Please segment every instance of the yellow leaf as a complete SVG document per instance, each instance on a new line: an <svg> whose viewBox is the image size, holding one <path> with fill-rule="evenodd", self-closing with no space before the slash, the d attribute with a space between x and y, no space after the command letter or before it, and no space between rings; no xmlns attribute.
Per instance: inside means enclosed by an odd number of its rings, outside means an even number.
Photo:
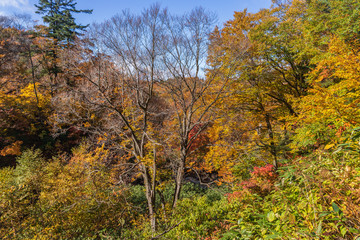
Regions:
<svg viewBox="0 0 360 240"><path fill-rule="evenodd" d="M327 150L335 146L333 145L335 144L329 144L327 145L326 145L324 149Z"/></svg>

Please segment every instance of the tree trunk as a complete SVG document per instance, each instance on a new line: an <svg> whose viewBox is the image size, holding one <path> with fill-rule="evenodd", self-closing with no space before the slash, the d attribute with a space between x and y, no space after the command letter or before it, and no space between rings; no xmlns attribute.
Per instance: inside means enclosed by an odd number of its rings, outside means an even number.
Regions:
<svg viewBox="0 0 360 240"><path fill-rule="evenodd" d="M144 165L142 166L143 170L143 174L145 188L146 192L146 196L148 205L149 216L151 225L151 229L153 233L156 231L156 221L155 202L155 191L153 191L153 184L150 183L153 181L151 181L148 169ZM155 179L152 180L155 181Z"/></svg>
<svg viewBox="0 0 360 240"><path fill-rule="evenodd" d="M176 206L178 199L179 201L181 191L182 183L184 175L185 166L186 156L186 150L183 146L181 152L181 157L178 167L177 165L177 170L175 180L175 190L174 195L172 208L174 209Z"/></svg>
<svg viewBox="0 0 360 240"><path fill-rule="evenodd" d="M267 113L265 117L266 120L268 132L269 138L271 139L270 146L270 151L273 156L273 162L274 170L276 171L278 167L277 158L277 151L276 146L274 140L274 135L270 119L270 117Z"/></svg>

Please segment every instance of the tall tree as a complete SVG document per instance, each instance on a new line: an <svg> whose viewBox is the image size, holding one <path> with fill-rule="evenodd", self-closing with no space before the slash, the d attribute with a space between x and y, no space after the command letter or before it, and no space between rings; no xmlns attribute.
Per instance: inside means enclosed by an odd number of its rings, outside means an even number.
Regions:
<svg viewBox="0 0 360 240"><path fill-rule="evenodd" d="M89 25L85 25L77 24L72 14L75 13L92 13L92 10L79 10L75 8L77 3L72 0L40 0L38 5L35 5L37 9L36 13L43 15L43 19L44 23L48 24L44 35L54 41L49 42L46 58L43 59L43 64L48 73L50 79L51 95L54 95L54 87L58 85L57 79L59 73L62 73L62 69L59 63L59 49L69 48L75 39L77 35Z"/></svg>
<svg viewBox="0 0 360 240"><path fill-rule="evenodd" d="M44 22L48 24L48 36L54 38L60 43L64 43L68 44L72 42L79 33L79 31L84 30L88 25L77 24L72 14L75 13L86 13L91 14L93 10L79 10L75 8L77 3L72 0L40 0L38 6L36 3L35 5L37 9L36 13L43 15Z"/></svg>
<svg viewBox="0 0 360 240"><path fill-rule="evenodd" d="M223 88L228 79L225 74L220 77L215 67L206 65L206 59L209 40L209 35L213 28L215 16L201 8L196 8L187 15L180 17L170 17L165 20L165 33L162 48L164 49L163 64L165 67L166 76L161 83L164 89L163 91L168 95L168 101L174 116L175 130L174 135L176 148L180 151L172 150L177 153L177 156L172 162L175 178L175 189L172 207L176 207L176 204L180 197L182 187L186 168L189 166L189 157L194 151L195 142L198 140L200 135L211 122L215 116L212 113L212 108L219 99L222 93ZM206 79L203 75L203 71L209 68L214 68L212 72L207 74Z"/></svg>
<svg viewBox="0 0 360 240"><path fill-rule="evenodd" d="M351 0L337 0L321 1L316 0L309 1L305 13L304 30L308 47L305 51L312 52L315 56L312 60L313 67L307 78L311 88L307 96L303 97L298 103L299 115L291 124L297 125L293 148L303 151L313 151L314 148L320 148L324 145L326 150L334 147L343 140L340 138L350 132L345 130L351 129L359 125L359 54L360 48L359 33L359 18L360 2Z"/></svg>
<svg viewBox="0 0 360 240"><path fill-rule="evenodd" d="M159 62L160 50L158 46L161 39L162 25L160 20L166 12L155 5L149 9L145 10L141 15L133 15L128 12L115 16L103 24L95 27L94 31L89 30L91 39L88 49L85 53L80 50L77 54L74 50L79 46L67 50L71 53L66 64L67 72L71 72L82 78L80 86L69 86L68 96L60 96L62 102L67 99L75 99L84 106L84 110L90 114L89 120L82 116L83 126L87 127L88 131L99 137L98 140L121 153L131 156L126 159L125 167L130 166L125 171L140 174L144 183L152 231L156 230L156 211L155 207L157 163L157 143L153 137L154 133L153 129L158 126L158 105L155 87L159 73ZM65 121L68 117L65 112L57 121ZM100 51L104 48L111 55L106 55Z"/></svg>
<svg viewBox="0 0 360 240"><path fill-rule="evenodd" d="M231 98L225 106L225 122L232 116L239 121L237 126L230 123L238 132L241 128L241 137L239 147L247 157L259 159L265 162L272 162L276 169L279 159L283 158L288 152L288 148L290 132L287 126L288 119L298 115L295 102L307 93L308 87L306 76L310 68L310 62L312 55L304 51L306 47L301 23L305 6L302 1L293 1L291 5L285 1L277 1L271 9L265 9L255 14L251 14L246 11L236 13L234 20L227 22L222 30L214 33L209 60L215 63L220 62L227 66L232 66L236 68L232 77L234 81L228 91L231 92Z"/></svg>

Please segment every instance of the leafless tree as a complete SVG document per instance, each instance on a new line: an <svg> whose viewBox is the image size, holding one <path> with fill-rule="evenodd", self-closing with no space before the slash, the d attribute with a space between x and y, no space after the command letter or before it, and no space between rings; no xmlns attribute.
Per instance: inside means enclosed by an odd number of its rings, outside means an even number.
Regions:
<svg viewBox="0 0 360 240"><path fill-rule="evenodd" d="M158 130L166 117L175 124L176 132L171 134L176 137L176 145L180 150L176 159L171 159L174 172L175 190L172 204L174 208L180 196L187 160L191 152L191 146L199 135L213 119L212 108L221 96L226 79L216 74L216 71L207 71L206 60L210 33L212 29L215 17L200 7L182 16L170 16L166 10L161 10L157 4L137 16L126 11L101 24L93 26L89 31L88 51L82 51L68 58L65 67L70 76L79 76L76 86L72 87L71 96L66 92L68 98L78 100L66 106L76 106L77 110L71 112L83 125L90 121L93 135L104 136L104 131L111 142L126 152L130 152L135 161L126 163L131 171L138 169L142 176L145 188L152 230L156 231L156 211L155 207L157 164L157 150L159 145L164 144L163 129ZM61 122L63 118L59 113L56 122Z"/></svg>
<svg viewBox="0 0 360 240"><path fill-rule="evenodd" d="M154 87L161 73L159 69L160 51L159 44L162 40L162 25L161 20L166 14L166 10L161 10L157 4L138 15L133 15L126 11L114 17L102 24L95 25L90 29L86 49L74 54L74 49L70 49L65 64L69 76L79 76L74 86L69 81L67 85L71 90L58 97L62 99L68 98L67 103L60 108L71 108L75 111L66 110L56 116L55 122L65 121L65 116L71 112L71 116L91 130L93 136L99 136L107 138L111 141L111 145L131 154L134 160L127 163L128 170L137 170L141 173L146 191L146 195L152 231L156 231L156 217L155 204L157 147L157 143L153 136L152 130L159 121L159 106ZM148 159L150 155L152 159L150 163ZM68 74L64 73L64 79Z"/></svg>
<svg viewBox="0 0 360 240"><path fill-rule="evenodd" d="M124 12L120 15L115 16L101 26L99 34L105 52L112 56L113 60L122 76L122 80L121 91L123 91L123 98L120 102L121 104L114 105L108 96L104 104L116 114L124 126L122 130L127 132L121 136L126 136L131 141L131 150L142 175L145 187L152 230L155 231L156 227L155 207L156 187L156 142L151 137L152 134L149 125L154 113L152 112L155 98L154 85L158 80L160 72L158 67L160 54L159 43L162 39L161 38L162 27L161 20L167 11L162 11L158 5L154 5L138 16L132 15L128 12ZM145 163L144 158L149 155L149 151L152 151L152 164ZM105 86L99 86L100 91L105 92L101 89ZM150 149L148 144L153 145Z"/></svg>
<svg viewBox="0 0 360 240"><path fill-rule="evenodd" d="M170 98L177 124L177 142L180 152L174 163L175 181L175 190L172 204L174 208L179 199L188 157L191 153L191 146L199 135L208 125L211 121L212 117L211 109L220 97L226 78L220 80L215 71L207 72L206 60L210 34L213 29L215 18L214 14L208 12L201 8L196 8L189 13L179 17L173 17L169 16L165 19L164 23L166 27L164 40L162 44L164 51L162 58L166 70L167 76L161 83ZM217 89L216 93L213 89Z"/></svg>

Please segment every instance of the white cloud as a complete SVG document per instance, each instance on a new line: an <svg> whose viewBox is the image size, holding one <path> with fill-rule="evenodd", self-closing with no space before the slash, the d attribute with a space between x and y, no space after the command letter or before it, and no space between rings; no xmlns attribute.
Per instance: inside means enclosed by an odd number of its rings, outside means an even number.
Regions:
<svg viewBox="0 0 360 240"><path fill-rule="evenodd" d="M28 7L29 3L29 1L27 0L0 0L0 7L12 7L19 8Z"/></svg>

